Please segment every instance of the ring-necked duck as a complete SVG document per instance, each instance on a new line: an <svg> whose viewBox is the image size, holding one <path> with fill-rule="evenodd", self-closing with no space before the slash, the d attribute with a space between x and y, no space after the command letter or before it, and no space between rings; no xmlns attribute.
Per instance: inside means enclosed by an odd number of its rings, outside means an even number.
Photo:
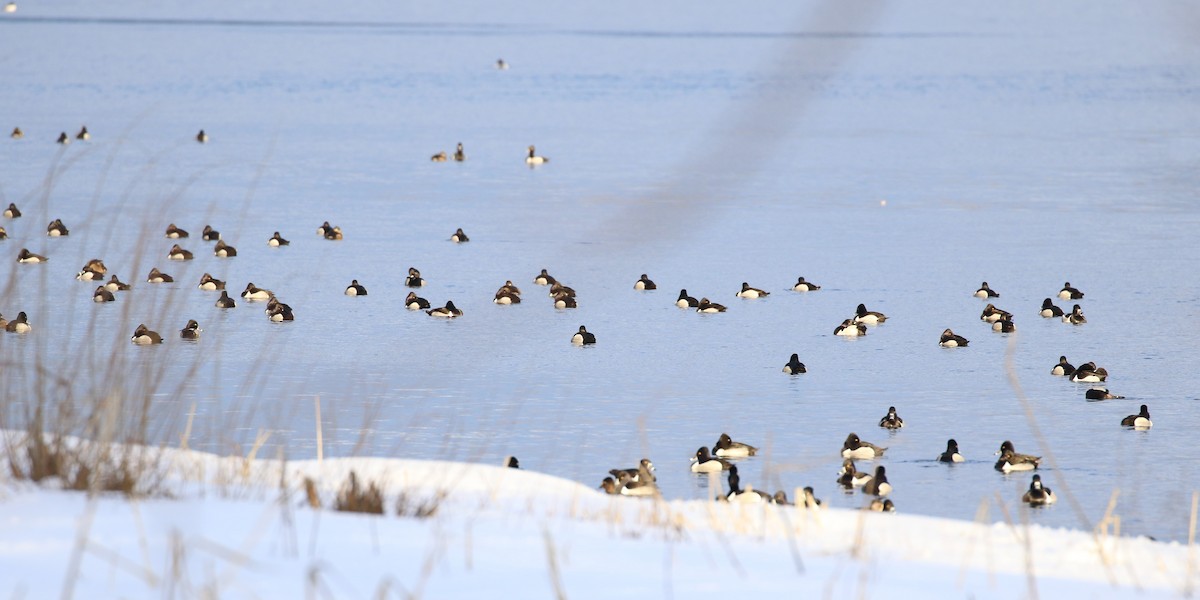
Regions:
<svg viewBox="0 0 1200 600"><path fill-rule="evenodd" d="M589 345L597 343L594 335L586 330L586 326L580 325L578 332L573 335L571 340L572 344L579 345Z"/></svg>
<svg viewBox="0 0 1200 600"><path fill-rule="evenodd" d="M104 286L102 285L97 287L93 294L93 301L99 303L108 302L112 302L116 299L113 293Z"/></svg>
<svg viewBox="0 0 1200 600"><path fill-rule="evenodd" d="M721 313L727 310L725 306L718 303L714 303L710 301L705 297L702 297L698 303L697 308L697 312L704 313Z"/></svg>
<svg viewBox="0 0 1200 600"><path fill-rule="evenodd" d="M656 290L657 288L655 283L647 277L647 274L643 273L634 285L634 290Z"/></svg>
<svg viewBox="0 0 1200 600"><path fill-rule="evenodd" d="M436 308L426 311L428 315L436 317L451 318L456 318L462 316L463 312L455 307L452 301L448 301L444 307Z"/></svg>
<svg viewBox="0 0 1200 600"><path fill-rule="evenodd" d="M714 457L710 455L709 448L705 447L700 447L696 452L692 460L691 471L695 473L699 473L718 472L724 470L729 470L732 465L728 461L718 457Z"/></svg>
<svg viewBox="0 0 1200 600"><path fill-rule="evenodd" d="M1039 314L1044 318L1061 317L1065 314L1062 309L1053 304L1052 298L1044 298L1041 309Z"/></svg>
<svg viewBox="0 0 1200 600"><path fill-rule="evenodd" d="M226 289L226 282L215 278L206 272L202 276L197 287L202 290L209 291L217 291Z"/></svg>
<svg viewBox="0 0 1200 600"><path fill-rule="evenodd" d="M865 325L861 323L856 323L851 319L847 319L834 329L834 335L846 337L852 337L865 336L867 333L867 329Z"/></svg>
<svg viewBox="0 0 1200 600"><path fill-rule="evenodd" d="M887 413L879 422L880 427L888 429L898 429L903 427L904 425L903 419L899 417L894 406L890 406Z"/></svg>
<svg viewBox="0 0 1200 600"><path fill-rule="evenodd" d="M1079 304L1075 304L1072 309L1071 312L1062 316L1062 321L1075 325L1079 325L1088 322L1083 314Z"/></svg>
<svg viewBox="0 0 1200 600"><path fill-rule="evenodd" d="M54 221L50 222L47 228L47 235L51 237L60 237L69 235L69 230L60 219L55 219Z"/></svg>
<svg viewBox="0 0 1200 600"><path fill-rule="evenodd" d="M275 231L272 237L267 242L269 246L274 247L286 246L290 244L290 241L282 237L278 231Z"/></svg>
<svg viewBox="0 0 1200 600"><path fill-rule="evenodd" d="M974 297L983 299L990 298L999 297L998 293L991 289L986 281L984 281L979 289L974 293Z"/></svg>
<svg viewBox="0 0 1200 600"><path fill-rule="evenodd" d="M114 273L105 285L105 288L112 292L130 290L130 285L120 281Z"/></svg>
<svg viewBox="0 0 1200 600"><path fill-rule="evenodd" d="M207 241L217 241L221 239L221 235L219 231L214 230L211 226L206 224L202 231L202 240Z"/></svg>
<svg viewBox="0 0 1200 600"><path fill-rule="evenodd" d="M1034 474L1029 489L1022 497L1022 501L1033 506L1042 506L1052 504L1057 500L1050 488L1043 486L1040 475Z"/></svg>
<svg viewBox="0 0 1200 600"><path fill-rule="evenodd" d="M1085 393L1085 399L1094 401L1114 399L1124 399L1124 396L1117 395L1110 393L1108 389L1103 387L1089 388Z"/></svg>
<svg viewBox="0 0 1200 600"><path fill-rule="evenodd" d="M241 294L241 297L249 301L266 301L274 297L274 293L269 290L260 288L254 285L253 282L248 282L247 286Z"/></svg>
<svg viewBox="0 0 1200 600"><path fill-rule="evenodd" d="M939 462L944 462L955 463L964 462L964 457L959 452L958 445L955 439L948 439L947 444L946 451L941 454L938 459Z"/></svg>
<svg viewBox="0 0 1200 600"><path fill-rule="evenodd" d="M850 433L844 443L842 450L842 456L845 458L860 459L871 459L883 455L887 448L877 446L873 444L863 441L854 433Z"/></svg>
<svg viewBox="0 0 1200 600"><path fill-rule="evenodd" d="M189 238L189 232L178 227L174 223L170 223L165 230L165 238L172 239Z"/></svg>
<svg viewBox="0 0 1200 600"><path fill-rule="evenodd" d="M1059 376L1071 376L1075 373L1076 368L1068 362L1065 356L1060 356L1059 362L1052 368L1052 375Z"/></svg>
<svg viewBox="0 0 1200 600"><path fill-rule="evenodd" d="M463 232L462 228L458 228L454 234L450 237L450 241L457 243L463 243L469 241L469 237Z"/></svg>
<svg viewBox="0 0 1200 600"><path fill-rule="evenodd" d="M940 336L939 345L946 347L964 347L968 346L969 342L967 339L954 333L951 329L947 328Z"/></svg>
<svg viewBox="0 0 1200 600"><path fill-rule="evenodd" d="M556 282L556 279L552 276L548 274L547 269L543 268L533 281L537 285L551 285Z"/></svg>
<svg viewBox="0 0 1200 600"><path fill-rule="evenodd" d="M162 343L162 338L158 333L148 329L145 324L140 324L136 329L131 338L132 344L143 345L158 344Z"/></svg>
<svg viewBox="0 0 1200 600"><path fill-rule="evenodd" d="M886 496L892 491L892 487L887 479L884 466L880 465L876 469L873 479L865 484L862 489L864 493L879 497Z"/></svg>
<svg viewBox="0 0 1200 600"><path fill-rule="evenodd" d="M156 268L152 268L148 275L147 280L148 283L169 283L174 282L173 277L160 271Z"/></svg>
<svg viewBox="0 0 1200 600"><path fill-rule="evenodd" d="M735 294L736 297L751 299L755 299L768 296L770 294L763 290L749 286L748 282L743 282L742 285L741 291Z"/></svg>
<svg viewBox="0 0 1200 600"><path fill-rule="evenodd" d="M466 157L463 145L461 142L457 143L456 150L453 156L454 160L458 162L462 162L466 160Z"/></svg>
<svg viewBox="0 0 1200 600"><path fill-rule="evenodd" d="M793 286L791 290L800 292L815 291L821 289L821 286L807 281L802 275Z"/></svg>
<svg viewBox="0 0 1200 600"><path fill-rule="evenodd" d="M227 291L222 289L220 298L216 301L215 306L218 308L235 308L237 303L229 296Z"/></svg>
<svg viewBox="0 0 1200 600"><path fill-rule="evenodd" d="M695 298L688 295L686 289L681 289L675 306L682 308L694 308L698 307L699 301Z"/></svg>
<svg viewBox="0 0 1200 600"><path fill-rule="evenodd" d="M525 160L526 164L531 166L540 165L549 162L549 158L542 156L536 154L535 146L531 145L528 148L528 153Z"/></svg>
<svg viewBox="0 0 1200 600"><path fill-rule="evenodd" d="M175 260L183 261L187 260L193 260L193 253L183 248L177 244L175 244L168 253L168 260Z"/></svg>
<svg viewBox="0 0 1200 600"><path fill-rule="evenodd" d="M358 282L357 279L353 279L351 284L344 291L345 295L352 296L363 296L368 295L367 289Z"/></svg>
<svg viewBox="0 0 1200 600"><path fill-rule="evenodd" d="M1001 445L999 450L996 454L1000 455L1000 459L995 463L995 469L1007 473L1013 471L1021 471L1034 470L1038 468L1040 464L1041 457L1017 453L1011 441L1005 440Z"/></svg>
<svg viewBox="0 0 1200 600"><path fill-rule="evenodd" d="M1058 294L1058 298L1066 300L1075 300L1084 298L1084 293L1070 285L1070 282L1065 282L1063 287Z"/></svg>
<svg viewBox="0 0 1200 600"><path fill-rule="evenodd" d="M987 322L992 323L1005 319L1012 320L1012 314L1006 311L997 308L989 302L982 311L980 319Z"/></svg>
<svg viewBox="0 0 1200 600"><path fill-rule="evenodd" d="M806 367L803 363L799 361L797 353L793 353L790 358L788 363L784 365L782 372L789 374L799 374L806 373Z"/></svg>
<svg viewBox="0 0 1200 600"><path fill-rule="evenodd" d="M868 311L864 304L860 303L856 309L856 315L854 318L854 323L873 324L880 324L886 321L887 317L882 313L874 311Z"/></svg>
<svg viewBox="0 0 1200 600"><path fill-rule="evenodd" d="M733 441L727 433L722 433L716 443L712 448L712 454L719 457L744 457L755 456L757 452L757 448L744 443Z"/></svg>
<svg viewBox="0 0 1200 600"><path fill-rule="evenodd" d="M17 260L19 263L34 264L48 261L47 257L30 252L27 248L23 248L19 251Z"/></svg>
<svg viewBox="0 0 1200 600"><path fill-rule="evenodd" d="M1121 421L1121 425L1123 426L1139 428L1148 428L1152 426L1152 422L1149 414L1147 405L1141 405L1139 413L1134 415L1130 415L1126 417Z"/></svg>
<svg viewBox="0 0 1200 600"><path fill-rule="evenodd" d="M209 135L202 129L196 134L195 138L197 142L203 144L209 142Z"/></svg>
<svg viewBox="0 0 1200 600"><path fill-rule="evenodd" d="M197 321L193 320L189 320L186 324L184 328L180 330L180 338L188 340L198 340L202 331Z"/></svg>
<svg viewBox="0 0 1200 600"><path fill-rule="evenodd" d="M237 251L235 247L227 244L222 240L218 240L214 247L214 256L219 258L236 257L237 255Z"/></svg>
<svg viewBox="0 0 1200 600"><path fill-rule="evenodd" d="M405 307L410 310L429 309L431 304L425 299L418 296L413 292L410 291L405 300Z"/></svg>

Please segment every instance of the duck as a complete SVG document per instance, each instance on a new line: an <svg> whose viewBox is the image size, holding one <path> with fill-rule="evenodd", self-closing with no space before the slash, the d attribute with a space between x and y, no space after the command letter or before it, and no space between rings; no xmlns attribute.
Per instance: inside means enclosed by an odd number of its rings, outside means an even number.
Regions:
<svg viewBox="0 0 1200 600"><path fill-rule="evenodd" d="M125 291L130 289L130 285L120 281L115 273L113 274L105 285L105 288L112 292L121 291Z"/></svg>
<svg viewBox="0 0 1200 600"><path fill-rule="evenodd" d="M997 308L993 304L989 303L985 307L981 314L980 320L992 323L1005 319L1012 320L1012 314L1006 311Z"/></svg>
<svg viewBox="0 0 1200 600"><path fill-rule="evenodd" d="M760 289L751 287L747 282L743 282L741 291L735 294L736 297L751 299L755 299L768 296L769 293Z"/></svg>
<svg viewBox="0 0 1200 600"><path fill-rule="evenodd" d="M699 301L695 298L689 295L688 294L686 289L681 289L676 304L679 308L694 308L698 307Z"/></svg>
<svg viewBox="0 0 1200 600"><path fill-rule="evenodd" d="M112 302L116 299L113 293L104 286L102 285L97 287L93 294L93 301L97 303Z"/></svg>
<svg viewBox="0 0 1200 600"><path fill-rule="evenodd" d="M29 333L32 329L28 322L27 314L23 311L18 313L16 318L7 322L4 327L6 332L22 334Z"/></svg>
<svg viewBox="0 0 1200 600"><path fill-rule="evenodd" d="M806 281L804 276L799 276L797 282L792 286L792 290L800 292L815 291L821 289L819 285Z"/></svg>
<svg viewBox="0 0 1200 600"><path fill-rule="evenodd" d="M974 297L983 299L990 298L999 297L998 293L991 289L986 281L984 281L979 289L974 293Z"/></svg>
<svg viewBox="0 0 1200 600"><path fill-rule="evenodd" d="M207 143L209 140L209 135L202 129L196 134L195 139L198 143L203 144Z"/></svg>
<svg viewBox="0 0 1200 600"><path fill-rule="evenodd" d="M939 342L940 346L949 348L956 347L964 347L968 346L969 342L967 339L954 333L949 327L942 332Z"/></svg>
<svg viewBox="0 0 1200 600"><path fill-rule="evenodd" d="M1054 304L1051 298L1044 298L1039 315L1044 318L1062 317L1064 313L1062 309Z"/></svg>
<svg viewBox="0 0 1200 600"><path fill-rule="evenodd" d="M598 489L602 490L609 495L616 495L620 493L617 487L616 482L613 477L605 477Z"/></svg>
<svg viewBox="0 0 1200 600"><path fill-rule="evenodd" d="M65 131L61 132L56 141L56 143L60 144L65 146L70 144L70 139Z"/></svg>
<svg viewBox="0 0 1200 600"><path fill-rule="evenodd" d="M518 458L510 455L505 457L502 462L502 466L506 468L520 469Z"/></svg>
<svg viewBox="0 0 1200 600"><path fill-rule="evenodd" d="M426 299L419 297L413 292L410 291L405 300L405 305L408 310L430 309L430 304Z"/></svg>
<svg viewBox="0 0 1200 600"><path fill-rule="evenodd" d="M447 153L443 151L441 151L432 155L429 159L433 162L445 162L448 160Z"/></svg>
<svg viewBox="0 0 1200 600"><path fill-rule="evenodd" d="M1097 383L1106 381L1108 373L1105 368L1096 366L1094 362L1088 362L1081 365L1074 371L1070 377L1071 381L1083 383Z"/></svg>
<svg viewBox="0 0 1200 600"><path fill-rule="evenodd" d="M69 235L69 230L60 219L55 219L54 221L50 222L47 228L47 235L50 237L61 237Z"/></svg>
<svg viewBox="0 0 1200 600"><path fill-rule="evenodd" d="M90 134L86 126L82 126L80 131L76 134L75 138L78 140L86 140L90 139Z"/></svg>
<svg viewBox="0 0 1200 600"><path fill-rule="evenodd" d="M729 470L732 465L725 459L711 456L709 448L701 446L696 452L692 460L690 470L694 473L698 473L719 472L725 470Z"/></svg>
<svg viewBox="0 0 1200 600"><path fill-rule="evenodd" d="M785 491L779 489L771 498L771 503L783 506L787 506L792 504L788 499ZM817 502L819 505L819 500Z"/></svg>
<svg viewBox="0 0 1200 600"><path fill-rule="evenodd" d="M738 503L769 503L773 501L772 497L764 492L753 489L753 486L747 485L745 489L741 488L740 483L740 476L735 465L730 465L729 469L728 482L731 491L725 497L727 501Z"/></svg>
<svg viewBox="0 0 1200 600"><path fill-rule="evenodd" d="M202 331L203 331L199 326L198 322L194 320L188 320L184 328L180 330L180 338L187 340L198 340Z"/></svg>
<svg viewBox="0 0 1200 600"><path fill-rule="evenodd" d="M267 241L269 247L277 247L290 245L290 241L282 237L278 231L275 231L271 238Z"/></svg>
<svg viewBox="0 0 1200 600"><path fill-rule="evenodd" d="M904 424L903 419L899 417L894 406L890 406L887 413L879 422L880 427L893 430L903 428Z"/></svg>
<svg viewBox="0 0 1200 600"><path fill-rule="evenodd" d="M635 290L643 291L656 290L657 288L656 284L648 278L647 274L643 273L634 285Z"/></svg>
<svg viewBox="0 0 1200 600"><path fill-rule="evenodd" d="M242 298L249 301L267 301L274 297L274 293L269 290L257 287L253 282L249 282L244 290L241 294Z"/></svg>
<svg viewBox="0 0 1200 600"><path fill-rule="evenodd" d="M13 219L20 218L22 215L21 211L16 207L15 203L10 203L3 213L4 218Z"/></svg>
<svg viewBox="0 0 1200 600"><path fill-rule="evenodd" d="M507 70L509 67L508 63L503 59L497 59L494 67L498 70Z"/></svg>
<svg viewBox="0 0 1200 600"><path fill-rule="evenodd" d="M516 296L520 296L522 292L518 287L513 284L511 280L506 280L505 284L500 287L497 292L497 295L504 293L508 293L512 294Z"/></svg>
<svg viewBox="0 0 1200 600"><path fill-rule="evenodd" d="M619 481L622 477L626 477L633 481L648 481L652 482L656 480L654 474L655 468L652 462L647 458L642 458L636 467L624 469L612 469L608 472Z"/></svg>
<svg viewBox="0 0 1200 600"><path fill-rule="evenodd" d="M1085 393L1085 398L1088 400L1095 401L1115 399L1124 399L1124 396L1117 395L1110 393L1106 387L1096 387L1088 389Z"/></svg>
<svg viewBox="0 0 1200 600"><path fill-rule="evenodd" d="M215 242L220 240L221 236L220 232L212 228L211 226L206 224L202 231L202 240Z"/></svg>
<svg viewBox="0 0 1200 600"><path fill-rule="evenodd" d="M733 441L728 434L722 433L712 448L712 454L718 457L746 457L755 456L758 450L756 447L740 442Z"/></svg>
<svg viewBox="0 0 1200 600"><path fill-rule="evenodd" d="M658 494L658 489L656 483L653 479L639 478L632 478L626 472L618 481L621 495L642 497L647 496L654 496Z"/></svg>
<svg viewBox="0 0 1200 600"><path fill-rule="evenodd" d="M838 473L838 483L847 488L860 487L872 480L872 476L868 473L857 471L856 467L852 459L845 457L842 467Z"/></svg>
<svg viewBox="0 0 1200 600"><path fill-rule="evenodd" d="M1051 371L1052 375L1059 376L1071 376L1075 373L1076 368L1068 362L1066 356L1060 356L1059 362L1055 364Z"/></svg>
<svg viewBox="0 0 1200 600"><path fill-rule="evenodd" d="M1070 282L1065 282L1062 288L1058 294L1058 298L1066 300L1076 300L1084 298L1084 293L1070 285Z"/></svg>
<svg viewBox="0 0 1200 600"><path fill-rule="evenodd" d="M217 291L226 289L226 282L215 278L206 272L202 276L197 287L202 290L207 291Z"/></svg>
<svg viewBox="0 0 1200 600"><path fill-rule="evenodd" d="M131 337L131 343L138 345L142 345L161 344L163 340L159 334L147 328L144 323L138 326Z"/></svg>
<svg viewBox="0 0 1200 600"><path fill-rule="evenodd" d="M221 289L221 295L214 305L218 308L236 308L236 303L228 294L227 290Z"/></svg>
<svg viewBox="0 0 1200 600"><path fill-rule="evenodd" d="M536 154L535 146L531 145L528 148L528 153L525 159L526 164L533 166L540 165L549 162L549 158L542 156Z"/></svg>
<svg viewBox="0 0 1200 600"><path fill-rule="evenodd" d="M868 333L865 325L861 323L856 323L851 319L847 319L834 329L834 336L853 337L864 336Z"/></svg>
<svg viewBox="0 0 1200 600"><path fill-rule="evenodd" d="M698 303L696 310L700 313L722 313L728 309L723 305L709 301L706 297L702 297Z"/></svg>
<svg viewBox="0 0 1200 600"><path fill-rule="evenodd" d="M495 294L493 301L495 304L504 305L518 304L522 301L519 295L510 291L505 291L503 288Z"/></svg>
<svg viewBox="0 0 1200 600"><path fill-rule="evenodd" d="M317 235L324 237L326 237L331 234L333 230L333 226L328 221L324 221L321 226L318 227L316 231Z"/></svg>
<svg viewBox="0 0 1200 600"><path fill-rule="evenodd" d="M76 277L76 280L87 281L103 279L103 275L107 273L106 267L101 259L91 259L80 270Z"/></svg>
<svg viewBox="0 0 1200 600"><path fill-rule="evenodd" d="M222 240L218 240L214 247L214 256L220 258L237 257L237 251L235 247L227 244Z"/></svg>
<svg viewBox="0 0 1200 600"><path fill-rule="evenodd" d="M335 241L340 241L344 239L344 235L342 229L338 226L334 226L324 236L326 240Z"/></svg>
<svg viewBox="0 0 1200 600"><path fill-rule="evenodd" d="M561 295L565 295L575 297L576 293L574 289L563 285L557 281L551 284L548 295L551 297L555 297Z"/></svg>
<svg viewBox="0 0 1200 600"><path fill-rule="evenodd" d="M1149 414L1147 405L1140 405L1140 410L1138 414L1126 416L1121 422L1121 426L1140 428L1148 428L1152 426L1152 422Z"/></svg>
<svg viewBox="0 0 1200 600"><path fill-rule="evenodd" d="M798 500L798 502L806 508L811 509L819 508L822 504L820 499L816 498L814 489L810 486L806 486L803 490L803 501ZM783 504L787 504L785 495ZM782 494L782 490L776 494Z"/></svg>
<svg viewBox="0 0 1200 600"><path fill-rule="evenodd" d="M450 237L450 241L457 243L464 243L469 241L469 237L463 232L462 228L457 228L455 233Z"/></svg>
<svg viewBox="0 0 1200 600"><path fill-rule="evenodd" d="M556 279L547 272L547 269L543 268L540 273L534 278L533 283L537 285L541 285L543 286L555 284Z"/></svg>
<svg viewBox="0 0 1200 600"><path fill-rule="evenodd" d="M880 465L876 468L873 479L863 485L863 493L880 497L889 495L892 489L886 477L884 466Z"/></svg>
<svg viewBox="0 0 1200 600"><path fill-rule="evenodd" d="M273 302L271 308L268 309L268 319L272 322L277 322L294 321L294 314L292 309L289 305L272 298Z"/></svg>
<svg viewBox="0 0 1200 600"><path fill-rule="evenodd" d="M174 282L173 277L160 271L156 268L152 268L147 277L147 283L169 283Z"/></svg>
<svg viewBox="0 0 1200 600"><path fill-rule="evenodd" d="M893 501L889 499L874 498L868 506L868 510L872 512L895 512L895 507Z"/></svg>
<svg viewBox="0 0 1200 600"><path fill-rule="evenodd" d="M1063 322L1072 324L1073 325L1080 325L1088 322L1083 314L1079 304L1074 304L1071 312L1063 315L1062 318Z"/></svg>
<svg viewBox="0 0 1200 600"><path fill-rule="evenodd" d="M348 296L363 296L368 295L367 289L359 283L357 279L353 279L350 285L345 289L344 294Z"/></svg>
<svg viewBox="0 0 1200 600"><path fill-rule="evenodd" d="M964 457L959 452L958 445L955 439L949 439L947 442L946 451L939 455L938 460L939 462L952 463L960 463L965 461Z"/></svg>
<svg viewBox="0 0 1200 600"><path fill-rule="evenodd" d="M448 301L445 306L426 311L428 315L436 317L449 318L456 318L462 316L463 312L455 307L452 301Z"/></svg>
<svg viewBox="0 0 1200 600"><path fill-rule="evenodd" d="M1041 457L1017 453L1011 441L1005 440L1001 445L999 450L996 454L1000 455L1000 459L995 463L995 469L1003 472L1035 470L1040 466Z"/></svg>
<svg viewBox="0 0 1200 600"><path fill-rule="evenodd" d="M993 331L1004 333L1012 333L1016 331L1015 323L1010 319L1002 319L992 323L992 327Z"/></svg>
<svg viewBox="0 0 1200 600"><path fill-rule="evenodd" d="M18 263L35 264L49 261L47 257L30 252L27 248L22 248L19 252L17 261Z"/></svg>
<svg viewBox="0 0 1200 600"><path fill-rule="evenodd" d="M853 322L871 325L881 324L886 321L887 317L883 313L872 311L868 311L864 304L860 303L856 309L856 315Z"/></svg>
<svg viewBox="0 0 1200 600"><path fill-rule="evenodd" d="M864 459L872 459L883 455L887 448L883 448L861 440L855 433L850 433L843 444L842 453L843 458Z"/></svg>
<svg viewBox="0 0 1200 600"><path fill-rule="evenodd" d="M189 232L176 226L174 223L170 223L165 230L165 238L172 239L189 238Z"/></svg>
<svg viewBox="0 0 1200 600"><path fill-rule="evenodd" d="M467 157L466 157L463 145L461 142L457 143L456 150L452 158L457 162L461 162L465 161Z"/></svg>
<svg viewBox="0 0 1200 600"><path fill-rule="evenodd" d="M573 335L571 341L575 345L589 345L597 343L594 335L586 330L586 326L580 325L578 332Z"/></svg>
<svg viewBox="0 0 1200 600"><path fill-rule="evenodd" d="M15 127L10 134L11 139L21 139L24 137L24 133L20 127ZM10 10L7 10L10 4L15 7L15 4L11 3L5 6L6 12L14 12Z"/></svg>
<svg viewBox="0 0 1200 600"><path fill-rule="evenodd" d="M1028 491L1022 496L1022 501L1032 506L1043 506L1052 504L1057 500L1050 488L1043 486L1040 475L1034 473Z"/></svg>
<svg viewBox="0 0 1200 600"><path fill-rule="evenodd" d="M8 236L7 232L4 227L0 227L0 240L6 239L9 237Z"/></svg>
<svg viewBox="0 0 1200 600"><path fill-rule="evenodd" d="M419 270L411 266L408 270L408 276L405 281L405 285L408 287L420 287L424 286L426 282L421 276Z"/></svg>
<svg viewBox="0 0 1200 600"><path fill-rule="evenodd" d="M572 296L565 294L560 294L554 298L554 307L557 309L573 309L578 307L576 299Z"/></svg>
<svg viewBox="0 0 1200 600"><path fill-rule="evenodd" d="M168 253L168 259L182 261L189 260L193 260L193 253L183 248L177 244L175 244Z"/></svg>
<svg viewBox="0 0 1200 600"><path fill-rule="evenodd" d="M784 365L782 371L787 374L799 374L806 373L806 366L801 362L799 360L797 353L793 353L790 358L787 364Z"/></svg>

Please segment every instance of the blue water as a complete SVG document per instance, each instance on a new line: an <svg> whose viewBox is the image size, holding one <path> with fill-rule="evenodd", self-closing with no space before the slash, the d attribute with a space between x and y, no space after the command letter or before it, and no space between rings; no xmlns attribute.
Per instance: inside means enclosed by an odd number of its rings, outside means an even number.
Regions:
<svg viewBox="0 0 1200 600"><path fill-rule="evenodd" d="M997 495L1014 511L1029 475L1002 476L991 468L1001 440L1049 458L1042 477L1077 500L1030 513L1033 522L1086 528L1100 518L1115 489L1124 532L1183 540L1198 462L1178 448L1200 416L1189 372L1196 361L1200 287L1190 274L1197 258L1200 50L1167 6L942 3L842 13L835 2L792 13L768 3L698 15L686 2L608 10L517 5L401 8L382 3L332 15L317 3L259 3L212 15L191 4L70 3L22 8L0 19L4 73L1 127L22 126L26 139L0 141L0 203L16 202L27 216L8 222L0 256L26 247L52 258L42 266L0 261L0 315L29 312L33 335L0 334L5 422L17 426L40 396L59 408L119 397L128 416L149 401L152 441L175 444L194 409L191 447L245 454L260 429L272 432L264 455L315 456L315 404L319 397L326 456L359 454L497 462L511 453L526 467L597 485L608 470L651 457L669 498L702 497L708 481L687 472L688 456L723 432L763 448L765 455L740 462L743 481L771 489L811 485L834 506L860 506L862 499L834 487L840 444L850 431L889 449L885 464L900 511L970 519ZM256 303L221 312L195 285L203 271L227 280L232 294L253 280L296 308L295 323L270 324ZM1084 386L1048 375L1061 354L1107 367L1118 401L1085 403ZM136 288L111 305L95 306L74 273L94 256ZM418 293L437 305L452 299L466 315L449 323L403 309L404 275L414 265L430 283ZM1083 327L1037 317L1038 307L1067 281L1085 291ZM970 296L984 279L1002 294L994 303L1016 315L1016 335L994 334L978 317L985 303ZM860 302L891 317L861 340L836 339L832 331ZM543 267L579 292L579 309L557 311L532 277ZM190 229L195 262L166 261L168 222ZM726 314L701 315L674 307L679 288L730 306ZM222 261L197 236L208 223L240 253ZM509 278L525 292L521 306L495 307L491 294ZM168 339L161 347L133 347L127 337L143 321ZM1142 433L1117 424L1148 403L1156 426ZM954 436L969 461L952 467L931 462ZM972 340L968 348L942 349L935 342L946 326ZM891 404L908 424L894 435L875 426ZM182 343L174 333L193 317L205 328L200 343ZM85 124L94 139L60 148L52 140ZM576 348L568 340L581 323L598 336L596 347ZM428 161L462 141L469 158L461 164ZM346 240L329 243L314 234L323 220L344 228ZM733 297L743 280L773 293L756 302ZM58 217L72 229L68 238L47 239L44 225ZM794 378L779 371L794 351L810 371ZM529 143L552 161L534 170L522 164ZM788 291L800 274L825 287L814 294ZM143 283L154 266L178 278L172 286ZM632 290L641 272L660 284L655 293ZM366 298L341 294L352 278L369 288ZM276 229L293 242L286 248L266 247ZM447 241L457 226L472 236L466 245ZM1005 373L1007 355L1027 405Z"/></svg>

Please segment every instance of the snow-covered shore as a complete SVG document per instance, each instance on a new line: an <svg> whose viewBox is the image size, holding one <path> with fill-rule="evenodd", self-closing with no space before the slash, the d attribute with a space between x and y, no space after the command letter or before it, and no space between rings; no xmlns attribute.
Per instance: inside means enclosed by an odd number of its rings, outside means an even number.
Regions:
<svg viewBox="0 0 1200 600"><path fill-rule="evenodd" d="M74 597L303 597L715 597L735 593L807 590L828 596L915 597L1006 597L1066 593L1102 596L1174 597L1191 591L1190 549L1185 545L1023 525L976 523L909 515L692 501L667 501L608 496L585 485L534 472L468 463L369 458L290 462L217 456L184 450L165 450L156 458L167 496L135 500L119 495L60 491L53 481L39 486L6 478L0 488L0 594L9 597L47 598L72 588ZM384 491L385 516L336 512L328 507L352 470L362 482L378 482ZM437 506L430 517L396 516L398 504ZM302 482L310 477L326 509L310 509Z"/></svg>

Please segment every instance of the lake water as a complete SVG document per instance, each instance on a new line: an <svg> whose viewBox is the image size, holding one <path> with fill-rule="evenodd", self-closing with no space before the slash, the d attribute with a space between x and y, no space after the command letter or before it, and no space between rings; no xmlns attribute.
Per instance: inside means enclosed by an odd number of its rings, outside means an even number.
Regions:
<svg viewBox="0 0 1200 600"><path fill-rule="evenodd" d="M780 2L698 8L688 3L610 3L592 8L520 3L408 6L382 3L335 11L315 2L260 2L236 6L120 2L28 4L0 19L4 74L1 128L23 127L25 139L0 141L0 203L16 202L26 217L0 222L9 231L0 253L14 258L22 246L52 258L42 266L0 260L0 314L29 313L33 335L0 334L5 422L15 427L40 394L56 406L102 397L151 402L154 441L175 443L194 406L191 447L245 454L260 429L272 432L263 454L316 455L315 399L320 398L325 455L361 454L490 462L515 454L525 467L597 485L608 470L651 457L668 498L703 497L708 480L688 472L688 457L723 432L763 448L763 456L739 462L743 481L770 490L810 485L835 506L862 504L835 488L840 444L850 431L889 449L885 461L899 511L970 519L997 495L1014 511L1029 474L1002 475L991 468L1001 440L1048 459L1041 475L1068 500L1018 519L1087 528L1101 517L1115 489L1124 532L1185 540L1198 463L1185 446L1200 415L1191 369L1199 358L1200 286L1193 274L1200 221L1200 46L1193 35L1200 12L1176 3L933 3L898 8L830 2L797 11ZM195 285L204 271L228 281L231 293L253 280L295 307L295 323L269 324L257 303L222 312ZM1048 374L1059 356L1107 367L1116 401L1086 403L1085 386ZM75 272L94 256L135 287L110 305L94 305ZM429 281L419 293L437 306L451 299L466 315L450 323L403 309L404 275L412 265ZM1083 327L1037 317L1040 304L1068 281L1086 292ZM1015 315L1017 334L994 334L978 317L985 303L970 296L984 279L1002 294L994 303ZM860 302L891 317L860 340L831 335ZM579 292L579 309L557 311L533 278L542 267ZM166 261L168 222L190 229L194 262ZM680 288L730 306L726 314L702 315L673 306ZM197 235L212 223L240 255L221 261ZM133 347L127 337L143 321L167 339L161 347ZM493 306L492 293L509 278L525 292L519 306ZM969 462L953 467L932 462L953 436ZM1146 403L1154 429L1134 432L1117 424ZM940 349L937 336L948 326L971 340L969 348ZM432 163L428 156L464 142L467 162ZM892 404L907 424L893 435L875 425ZM199 343L181 343L176 332L191 317L205 329ZM313 233L324 220L343 227L345 241L329 243ZM734 298L743 280L773 293L760 301ZM94 138L62 147L52 142L86 124ZM44 225L58 217L72 230L67 238L47 239ZM583 323L600 342L573 348L569 337ZM798 377L779 372L794 351L810 369ZM172 286L143 283L151 266L175 275ZM530 143L552 162L532 170L522 160ZM788 291L800 274L825 287L814 294ZM659 283L654 293L632 290L641 272ZM341 294L352 278L369 288L366 298ZM286 249L265 245L274 230L293 241ZM1005 369L1006 355L1027 402L1023 404ZM458 226L472 237L466 245L447 241Z"/></svg>

